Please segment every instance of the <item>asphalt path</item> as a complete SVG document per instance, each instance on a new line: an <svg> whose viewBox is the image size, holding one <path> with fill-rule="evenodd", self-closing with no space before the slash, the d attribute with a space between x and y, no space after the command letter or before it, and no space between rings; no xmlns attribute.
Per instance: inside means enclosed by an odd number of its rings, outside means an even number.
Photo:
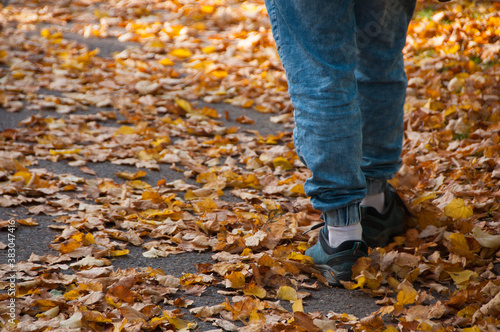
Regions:
<svg viewBox="0 0 500 332"><path fill-rule="evenodd" d="M48 246L59 233L47 226L57 223L52 221L53 217L41 214L37 215L29 215L26 207L18 206L11 208L0 208L0 219L7 220L14 217L19 219L31 217L38 222L39 226L26 226L20 225L16 231L16 261L25 261L33 254L40 255L51 254L58 254ZM305 311L310 312L319 311L325 314L331 311L338 313L346 313L362 318L380 308L370 296L360 291L354 291L341 288L329 288L321 285L319 289L310 291L312 296L305 299L304 306ZM128 268L149 267L162 269L166 273L179 277L186 273L197 273L196 264L212 261L211 256L214 252L192 252L169 256L165 258L145 258L142 254L145 248L128 245L131 254L117 258L112 261L114 268ZM97 175L91 175L82 172L78 167L71 167L64 161L55 162L41 161L34 168L43 168L50 172L61 174L67 173L86 178L110 178L119 184L125 180L116 177L115 172L122 171L138 171L135 167L116 165L109 162L87 164ZM228 111L230 120L222 119L228 125L243 126L233 121L244 113L254 120L256 124L248 125L243 125L245 129L257 129L262 134L276 134L277 132L290 129L269 121L270 115L248 110L225 104L210 104L210 107L217 109L221 115ZM129 47L139 47L139 45L121 43L114 39L86 39L76 34L68 32L64 34L66 39L72 39L85 44L91 49L100 48L99 56L108 57ZM49 111L31 111L24 109L15 113L8 113L0 107L0 130L19 127L19 122L33 115L39 114L45 117L49 116L55 118L68 116ZM174 171L163 165L160 171L147 171L148 175L142 180L154 186L158 180L163 179L170 181L177 179L183 179L188 182L182 173ZM186 297L195 301L193 307L219 304L225 301L225 296L219 294L216 287L209 287L201 297ZM205 331L216 328L208 323L198 321L199 330ZM0 264L7 263L7 250L0 250ZM0 231L0 242L7 243L7 232ZM98 112L104 109L90 108L85 113ZM41 91L45 94L58 94L51 91ZM105 125L119 126L115 121ZM198 106L204 105L201 101Z"/></svg>

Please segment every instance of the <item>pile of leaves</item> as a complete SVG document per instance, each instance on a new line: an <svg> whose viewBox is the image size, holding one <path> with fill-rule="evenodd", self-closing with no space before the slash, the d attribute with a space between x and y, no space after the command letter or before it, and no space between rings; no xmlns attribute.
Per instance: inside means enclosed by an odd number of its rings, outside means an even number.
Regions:
<svg viewBox="0 0 500 332"><path fill-rule="evenodd" d="M295 155L291 134L293 108L289 100L285 76L278 59L263 1L213 1L63 0L46 4L30 1L14 1L0 11L0 105L2 112L39 111L14 128L0 132L0 206L7 209L23 206L34 217L15 220L20 227L37 225L36 215L54 216L50 227L61 232L50 246L58 255L33 256L26 262L17 262L16 323L8 325L9 293L0 293L0 326L19 331L70 330L111 330L118 331L195 329L198 324L183 317L190 303L178 294L202 295L208 286L223 286L227 301L207 307L190 308L191 315L227 330L257 331L400 330L451 331L463 329L468 331L493 330L500 324L499 231L500 161L499 4L490 2L435 5L420 1L404 52L409 82L405 121L406 133L402 169L393 182L414 215L412 227L387 248L372 248L369 256L355 263L353 280L344 284L346 288L365 292L376 298L381 309L362 319L332 311L304 313L303 305L311 290L326 282L303 251L316 241L314 233L301 234L320 220L304 195L303 184L309 173ZM113 269L111 258L128 255L127 245L143 246L145 257L163 257L189 251L214 251L213 262L197 265L198 273L176 277L156 269ZM36 166L40 161L61 162L94 176L90 165L104 162L135 167L135 172L116 172L121 182L106 178L88 178L56 173ZM105 57L87 47L82 38L111 38L135 47ZM273 113L269 121L283 126L284 130L267 136L246 128L255 112ZM232 114L220 114L220 102L248 109L245 115L237 118L238 127L226 125ZM140 179L165 167L178 172L179 178L149 183ZM9 276L10 268L6 263L0 271L3 280ZM2 220L0 226L7 231L10 221ZM8 289L9 281L0 283L1 288Z"/></svg>

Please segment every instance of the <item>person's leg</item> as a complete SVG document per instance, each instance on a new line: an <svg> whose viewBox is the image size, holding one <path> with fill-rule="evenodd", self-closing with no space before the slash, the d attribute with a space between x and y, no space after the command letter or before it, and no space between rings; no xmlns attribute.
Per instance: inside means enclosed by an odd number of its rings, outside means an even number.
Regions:
<svg viewBox="0 0 500 332"><path fill-rule="evenodd" d="M265 0L279 54L286 73L290 96L295 109L295 121L294 138L297 154L312 173L312 177L306 181L305 190L315 208L327 214L327 224L334 226L341 226L358 223L360 219L359 203L365 194L365 179L360 167L361 163L361 115L356 102L356 83L354 72L356 64L354 3L349 0Z"/></svg>
<svg viewBox="0 0 500 332"><path fill-rule="evenodd" d="M363 149L362 169L367 179L367 195L383 192L385 188L385 181L393 177L399 169L401 164L400 156L403 138L403 110L406 93L407 80L404 69L402 50L405 45L407 29L415 6L415 0L355 0L356 31L358 48L358 61L355 73L358 87L357 101L362 114L363 132Z"/></svg>
<svg viewBox="0 0 500 332"><path fill-rule="evenodd" d="M361 205L373 207L375 209L364 209L363 232L364 237L370 245L385 245L392 237L404 230L403 219L404 207L392 188L387 187L387 180L393 177L400 168L401 161L400 157L403 138L403 110L406 93L407 80L405 75L402 51L406 41L407 28L415 7L415 0L355 0L356 31L358 50L358 61L355 73L358 89L357 101L362 114L363 132L363 155L361 167L367 182L367 195L362 201Z"/></svg>
<svg viewBox="0 0 500 332"><path fill-rule="evenodd" d="M281 60L286 72L290 96L295 109L295 119L294 140L297 153L301 160L312 171L312 177L305 182L305 194L310 196L313 207L323 212L326 225L319 235L318 243L306 251L331 284L338 284L340 280L350 279L352 266L357 258L367 254L366 244L361 241L360 202L365 195L365 177L361 170L362 148L362 131L361 114L356 101L357 88L354 73L356 65L356 53L354 3L350 0L266 0L273 33Z"/></svg>

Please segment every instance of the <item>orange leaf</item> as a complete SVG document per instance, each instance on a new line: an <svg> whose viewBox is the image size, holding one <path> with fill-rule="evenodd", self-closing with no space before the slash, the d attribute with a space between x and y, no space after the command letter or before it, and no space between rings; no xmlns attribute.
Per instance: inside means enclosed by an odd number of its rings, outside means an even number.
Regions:
<svg viewBox="0 0 500 332"><path fill-rule="evenodd" d="M111 289L109 293L114 296L125 302L130 304L133 303L134 299L133 293L127 288L121 285L119 285Z"/></svg>
<svg viewBox="0 0 500 332"><path fill-rule="evenodd" d="M59 251L63 254L65 254L73 251L80 247L82 243L74 239L69 239L69 240L62 243L61 243Z"/></svg>
<svg viewBox="0 0 500 332"><path fill-rule="evenodd" d="M242 272L234 271L229 275L224 278L228 280L229 280L232 288L239 289L243 288L245 285L245 277Z"/></svg>

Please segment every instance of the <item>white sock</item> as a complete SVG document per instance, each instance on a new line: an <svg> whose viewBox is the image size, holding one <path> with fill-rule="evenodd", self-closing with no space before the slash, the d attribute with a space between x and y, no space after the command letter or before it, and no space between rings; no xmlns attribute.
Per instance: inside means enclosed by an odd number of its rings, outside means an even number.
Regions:
<svg viewBox="0 0 500 332"><path fill-rule="evenodd" d="M384 191L380 193L371 195L364 196L366 197L361 201L361 206L367 206L375 208L379 213L382 213L384 209L385 203L385 198Z"/></svg>
<svg viewBox="0 0 500 332"><path fill-rule="evenodd" d="M362 228L360 223L355 223L357 224L353 224L345 226L327 226L328 234L328 242L331 247L338 247L342 243L346 241L353 240L362 240Z"/></svg>

